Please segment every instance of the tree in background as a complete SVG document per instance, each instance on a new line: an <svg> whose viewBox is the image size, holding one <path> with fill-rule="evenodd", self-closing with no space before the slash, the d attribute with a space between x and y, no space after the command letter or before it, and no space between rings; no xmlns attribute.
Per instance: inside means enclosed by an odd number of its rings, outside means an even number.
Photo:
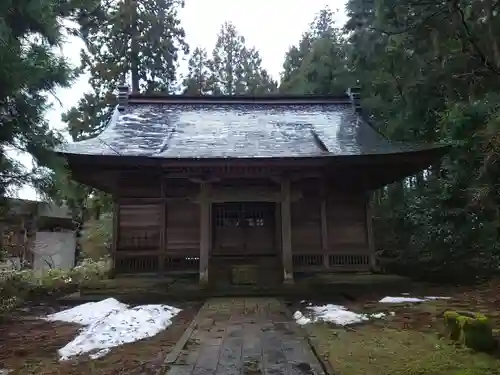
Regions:
<svg viewBox="0 0 500 375"><path fill-rule="evenodd" d="M458 0L438 2L379 0L372 1L350 0L347 4L349 20L346 27L352 46L352 68L364 88L365 105L391 139L454 142L455 148L442 163L434 166L425 174L420 174L401 184L396 184L378 192L376 202L379 227L377 232L379 247L396 259L399 270L405 270L419 276L435 276L462 280L467 277L486 276L498 268L500 262L498 242L500 230L498 191L498 119L500 115L498 96L500 81L500 58L498 42L495 36L500 31L498 5L493 1L477 3Z"/></svg>
<svg viewBox="0 0 500 375"><path fill-rule="evenodd" d="M302 37L297 46L292 46L286 55L279 90L284 93L331 95L343 95L353 79L349 73L349 46L341 31L335 26L334 14L328 7L318 13L307 32Z"/></svg>
<svg viewBox="0 0 500 375"><path fill-rule="evenodd" d="M62 30L60 20L68 17L72 10L70 4L62 1L56 3L50 0L5 0L0 3L0 161L0 198L4 198L9 189L26 184L32 185L40 192L46 194L53 190L54 173L46 167L60 169L61 165L48 150L61 141L60 135L50 129L43 116L48 108L48 96L58 87L67 87L75 75L64 58L57 55L52 48L61 44ZM26 152L32 155L36 164L31 171L25 171L23 166L5 153L7 149Z"/></svg>
<svg viewBox="0 0 500 375"><path fill-rule="evenodd" d="M246 94L262 94L276 91L277 84L262 66L262 60L257 49L246 47L244 37L240 35L233 24L226 21L221 27L215 46L209 59L205 50L199 48L195 49L189 61L187 76L184 81L185 93L190 94L237 95Z"/></svg>
<svg viewBox="0 0 500 375"><path fill-rule="evenodd" d="M181 0L115 0L111 1L101 0L88 0L87 12L82 12L78 20L80 24L80 34L86 46L86 51L81 52L83 70L91 75L89 81L93 91L83 96L76 107L69 110L63 117L63 121L67 122L70 133L74 140L79 140L94 136L101 132L105 126L115 103L115 93L118 85L130 78L132 92L172 92L175 86L177 63L180 55L188 52L188 47L184 40L184 31L180 24L178 12L185 4Z"/></svg>
<svg viewBox="0 0 500 375"><path fill-rule="evenodd" d="M243 55L245 48L245 38L238 33L234 25L229 22L225 22L221 27L218 37L209 62L209 68L211 73L210 82L214 94L234 95L243 93L245 88L244 82Z"/></svg>
<svg viewBox="0 0 500 375"><path fill-rule="evenodd" d="M184 88L183 93L189 95L202 95L211 93L210 84L210 71L208 67L209 61L207 53L205 49L197 47L195 48L190 57L188 63L188 75L184 78L183 83Z"/></svg>
<svg viewBox="0 0 500 375"><path fill-rule="evenodd" d="M243 81L245 86L244 93L255 95L260 95L277 91L277 83L262 66L262 59L259 52L256 48L246 48L243 50L242 55Z"/></svg>

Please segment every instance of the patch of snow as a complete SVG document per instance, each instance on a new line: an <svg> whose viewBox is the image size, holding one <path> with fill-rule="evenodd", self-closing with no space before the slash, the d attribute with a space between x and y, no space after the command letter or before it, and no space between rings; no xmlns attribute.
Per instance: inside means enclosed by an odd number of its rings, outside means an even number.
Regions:
<svg viewBox="0 0 500 375"><path fill-rule="evenodd" d="M423 302L433 300L443 299L444 300L451 299L451 297L443 297L427 296L422 298L408 297L390 297L388 296L383 298L378 302L381 303L410 303Z"/></svg>
<svg viewBox="0 0 500 375"><path fill-rule="evenodd" d="M98 320L102 319L114 311L120 311L128 308L128 305L122 303L113 298L109 298L98 302L90 302L46 316L46 320L53 321L62 321L71 323L75 323L83 325L89 325Z"/></svg>
<svg viewBox="0 0 500 375"><path fill-rule="evenodd" d="M426 300L425 299L409 297L384 297L378 302L381 303L402 303L409 302L407 303L419 302L423 302Z"/></svg>
<svg viewBox="0 0 500 375"><path fill-rule="evenodd" d="M71 357L91 352L91 359L99 358L107 354L111 348L154 336L171 325L173 317L182 310L166 305L145 305L132 308L112 298L109 298L100 302L84 304L71 309L47 316L46 319L52 321L58 320L86 325L76 338L58 351L61 360L65 360Z"/></svg>
<svg viewBox="0 0 500 375"><path fill-rule="evenodd" d="M423 297L427 300L448 300L452 298L450 297L434 296L425 296L427 297Z"/></svg>
<svg viewBox="0 0 500 375"><path fill-rule="evenodd" d="M312 317L310 318L304 317L302 313L298 310L294 315L294 319L301 325L310 323L316 321L323 321L332 323L343 326L362 322L374 318L383 318L386 313L364 314L360 314L347 310L344 306L329 304L322 306L311 306L306 308L312 311Z"/></svg>
<svg viewBox="0 0 500 375"><path fill-rule="evenodd" d="M104 349L102 349L96 352L89 355L90 358L92 359L96 359L100 358L104 356L110 352L110 349L108 348Z"/></svg>
<svg viewBox="0 0 500 375"><path fill-rule="evenodd" d="M299 325L303 325L307 324L311 322L311 319L303 316L303 315L300 311L296 311L293 315L293 317Z"/></svg>

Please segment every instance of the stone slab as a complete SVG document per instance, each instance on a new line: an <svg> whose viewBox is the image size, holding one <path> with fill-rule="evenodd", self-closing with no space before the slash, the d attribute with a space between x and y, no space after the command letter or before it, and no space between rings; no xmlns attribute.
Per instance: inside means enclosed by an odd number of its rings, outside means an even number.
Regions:
<svg viewBox="0 0 500 375"><path fill-rule="evenodd" d="M173 362L170 355L170 368L166 375L265 375L269 374L302 375L325 375L320 363L313 353L306 338L295 322L291 320L283 303L276 298L215 298L207 301L201 309L190 329L188 338L184 337L184 342L179 344L180 349Z"/></svg>

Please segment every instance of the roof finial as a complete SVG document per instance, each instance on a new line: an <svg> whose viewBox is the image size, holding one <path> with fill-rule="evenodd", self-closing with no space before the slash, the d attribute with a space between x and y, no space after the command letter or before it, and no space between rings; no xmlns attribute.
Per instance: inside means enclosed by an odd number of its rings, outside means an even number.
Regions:
<svg viewBox="0 0 500 375"><path fill-rule="evenodd" d="M349 88L347 92L351 100L352 105L356 112L361 111L361 88L358 82L358 84Z"/></svg>
<svg viewBox="0 0 500 375"><path fill-rule="evenodd" d="M128 103L129 91L129 86L125 84L122 84L118 86L118 94L117 98L118 102L118 110L120 111L124 111Z"/></svg>

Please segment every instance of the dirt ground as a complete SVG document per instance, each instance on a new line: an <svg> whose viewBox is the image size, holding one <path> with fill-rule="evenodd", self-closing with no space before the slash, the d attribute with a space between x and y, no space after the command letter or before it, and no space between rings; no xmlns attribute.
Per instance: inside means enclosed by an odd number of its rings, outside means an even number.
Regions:
<svg viewBox="0 0 500 375"><path fill-rule="evenodd" d="M35 318L45 313L51 313L54 309L46 308L24 313L19 311L3 319L0 323L0 368L11 370L10 375L25 375L29 374L46 375L75 375L88 374L115 375L155 374L162 369L164 358L182 335L198 311L199 304L184 304L179 306L182 310L173 320L173 324L167 329L154 337L112 349L109 354L101 358L92 360L86 356L81 356L73 360L58 362L57 350L67 344L76 336L80 326L72 324L48 322Z"/></svg>
<svg viewBox="0 0 500 375"><path fill-rule="evenodd" d="M500 375L500 356L477 353L455 346L444 337L442 313L449 309L479 311L490 317L496 328L500 330L500 280L478 288L419 287L406 291L412 296L449 296L452 300L439 300L413 304L380 304L376 302L385 294L350 297L346 295L342 301L336 300L320 302L341 304L353 311L366 313L373 312L385 312L389 315L383 319L374 319L369 322L344 328L330 324L318 323L305 326L317 353L330 364L333 374L339 375ZM34 310L19 310L0 321L0 369L9 369L11 374L69 375L92 374L110 375L119 374L134 375L165 373L168 369L162 364L166 355L180 338L198 311L200 304L173 304L183 310L168 329L152 338L115 348L107 356L91 361L86 355L67 362L58 362L57 351L75 337L80 327L72 324L46 322L35 318L63 308L43 306ZM292 313L299 305L291 304Z"/></svg>
<svg viewBox="0 0 500 375"><path fill-rule="evenodd" d="M454 310L482 312L491 319L495 328L500 328L500 281L496 281L478 288L453 288L447 287L417 288L413 291L408 291L411 296L452 296L451 300L426 301L421 303L381 304L377 302L381 296L372 296L355 300L331 301L345 306L350 310L361 313L378 312L385 312L389 315L383 319L374 319L368 322L344 328L324 323L316 323L305 326L319 355L328 362L336 375L484 375L500 375L500 352L491 354L475 353L468 349L458 347L445 337L443 318L443 313L448 310Z"/></svg>

